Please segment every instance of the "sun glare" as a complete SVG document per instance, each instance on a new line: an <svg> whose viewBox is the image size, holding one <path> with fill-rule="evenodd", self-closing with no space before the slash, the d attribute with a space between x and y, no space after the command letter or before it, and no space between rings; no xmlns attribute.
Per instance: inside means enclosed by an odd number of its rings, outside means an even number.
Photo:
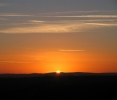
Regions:
<svg viewBox="0 0 117 100"><path fill-rule="evenodd" d="M57 70L56 73L59 74L61 73L60 70Z"/></svg>

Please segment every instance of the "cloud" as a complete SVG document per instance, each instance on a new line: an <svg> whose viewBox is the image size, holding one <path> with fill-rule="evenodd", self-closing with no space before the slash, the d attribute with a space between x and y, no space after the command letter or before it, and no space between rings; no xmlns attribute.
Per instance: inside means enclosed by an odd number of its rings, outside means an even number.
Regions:
<svg viewBox="0 0 117 100"><path fill-rule="evenodd" d="M43 14L47 14L45 15L50 14L66 14L79 13L85 13L92 12L96 12L94 11L65 11L63 12L54 12L42 13Z"/></svg>
<svg viewBox="0 0 117 100"><path fill-rule="evenodd" d="M55 17L58 18L56 17L61 18L117 18L117 15L77 15L79 16L76 15L74 16L42 16L45 17Z"/></svg>
<svg viewBox="0 0 117 100"><path fill-rule="evenodd" d="M105 26L103 27L108 27L117 26L117 23L113 22L109 23L111 22L88 22L84 21L83 23L81 20L81 22L77 20L71 21L73 20L66 20L68 21L63 20L61 21L53 21L41 23L37 24L33 26L25 25L27 26L20 26L11 28L1 29L0 32L1 33L18 34L16 33L61 33L76 32L86 32L90 30L91 31L92 29L99 28Z"/></svg>
<svg viewBox="0 0 117 100"><path fill-rule="evenodd" d="M0 16L13 17L29 17L34 15L23 14L15 13L0 13Z"/></svg>
<svg viewBox="0 0 117 100"><path fill-rule="evenodd" d="M115 26L117 26L117 23L85 23L91 25L104 26L108 26L106 27L112 26L110 27Z"/></svg>
<svg viewBox="0 0 117 100"><path fill-rule="evenodd" d="M52 14L50 15L55 14L72 14L76 13L74 14L78 13L76 14L82 13L86 13L84 14L89 13L108 13L117 12L117 10L86 10L82 11L65 11L61 12L63 11L59 12L54 12L42 13L43 14L47 15Z"/></svg>
<svg viewBox="0 0 117 100"><path fill-rule="evenodd" d="M0 63L30 63L32 62L20 61L0 61Z"/></svg>
<svg viewBox="0 0 117 100"><path fill-rule="evenodd" d="M29 27L25 27L11 28L4 30L0 30L0 33L55 33L68 32L70 31L69 27L71 26L66 25L68 26L53 24L49 25L45 25L39 26Z"/></svg>
<svg viewBox="0 0 117 100"><path fill-rule="evenodd" d="M67 50L63 49L61 49L58 51L65 52L83 52L87 50L73 50L65 49Z"/></svg>
<svg viewBox="0 0 117 100"><path fill-rule="evenodd" d="M36 23L42 23L46 21L38 20L29 20L29 22Z"/></svg>
<svg viewBox="0 0 117 100"><path fill-rule="evenodd" d="M61 22L57 21L52 23L51 22L49 23L41 24L33 26L29 27L31 26L27 27L28 26L24 27L17 27L11 28L0 30L0 33L58 33L67 32L71 32L71 30L75 27L76 27L77 24L73 24L70 22Z"/></svg>

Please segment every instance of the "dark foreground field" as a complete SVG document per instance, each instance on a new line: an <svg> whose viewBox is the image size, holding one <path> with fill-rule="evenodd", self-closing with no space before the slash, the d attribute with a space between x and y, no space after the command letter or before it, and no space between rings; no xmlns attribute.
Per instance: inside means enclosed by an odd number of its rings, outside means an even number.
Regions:
<svg viewBox="0 0 117 100"><path fill-rule="evenodd" d="M0 100L5 100L5 98L13 99L15 98L16 100L18 99L25 100L29 99L38 100L43 100L47 99L51 100L52 99L56 100L57 99L61 99L65 98L65 100L69 98L72 100L81 100L85 99L90 100L90 99L97 100L106 100L109 98L112 100L117 100L117 74L63 74L59 75L53 74L40 75L36 74L32 75L0 75L0 97L2 98L3 96L3 99L1 99ZM112 99L113 98L115 99Z"/></svg>

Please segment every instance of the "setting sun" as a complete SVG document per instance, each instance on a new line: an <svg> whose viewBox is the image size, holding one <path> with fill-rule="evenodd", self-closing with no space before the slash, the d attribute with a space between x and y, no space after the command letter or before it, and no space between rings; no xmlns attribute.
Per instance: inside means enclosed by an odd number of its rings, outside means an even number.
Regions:
<svg viewBox="0 0 117 100"><path fill-rule="evenodd" d="M60 70L57 70L56 73L59 74L61 73Z"/></svg>

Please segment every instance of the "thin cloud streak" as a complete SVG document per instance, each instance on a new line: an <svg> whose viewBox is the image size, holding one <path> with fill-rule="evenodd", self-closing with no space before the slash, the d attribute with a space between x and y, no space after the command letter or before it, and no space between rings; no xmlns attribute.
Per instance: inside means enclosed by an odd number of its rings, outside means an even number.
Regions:
<svg viewBox="0 0 117 100"><path fill-rule="evenodd" d="M117 10L86 10L82 11L67 11L61 12L63 11L59 12L54 12L42 13L40 14L68 14L81 13L95 13L106 12L110 13L111 12L117 12Z"/></svg>
<svg viewBox="0 0 117 100"><path fill-rule="evenodd" d="M67 50L62 49L58 51L63 52L83 52L87 50L69 50L65 49Z"/></svg>
<svg viewBox="0 0 117 100"><path fill-rule="evenodd" d="M39 25L44 24L42 25L51 24L53 23L55 24L59 23L57 24L66 23L72 23L70 22L75 23L76 23L76 22L80 24L81 23L86 23L93 24L93 23L97 24L101 23L100 24L104 23L113 25L112 24L112 22L115 26L114 22L115 24L117 21L116 19L85 19L81 20L71 20L73 21L69 20L60 20L58 21L54 20L56 21L52 21L46 20L47 21L43 20L27 20L24 22L18 22L12 23L8 23L6 24L12 26L17 25L15 26L19 25L17 26L24 25ZM3 20L7 20L9 19L3 18L0 19ZM1 25L7 25L5 24L0 24Z"/></svg>
<svg viewBox="0 0 117 100"><path fill-rule="evenodd" d="M20 61L0 61L0 63L30 63L32 62Z"/></svg>
<svg viewBox="0 0 117 100"><path fill-rule="evenodd" d="M117 15L77 15L79 16L75 15L77 16L42 16L45 17L55 17L58 18L56 17L61 18L117 18ZM40 17L41 17L41 16L40 15Z"/></svg>
<svg viewBox="0 0 117 100"><path fill-rule="evenodd" d="M60 33L71 32L72 29L77 26L77 24L67 23L58 23L58 20L55 24L55 22L53 23L37 25L32 27L26 27L28 26L24 27L8 28L9 29L0 30L0 33L9 33L13 34L20 33Z"/></svg>
<svg viewBox="0 0 117 100"><path fill-rule="evenodd" d="M91 25L92 25L105 26L117 26L117 23L112 23L114 24L109 23L111 24L105 23L85 23Z"/></svg>
<svg viewBox="0 0 117 100"><path fill-rule="evenodd" d="M38 20L29 20L29 22L36 23L42 23L46 21Z"/></svg>
<svg viewBox="0 0 117 100"><path fill-rule="evenodd" d="M40 24L41 23L34 25L36 26L27 26L27 25L23 27L22 26L10 28L5 29L1 29L0 32L1 33L15 34L20 33L61 33L76 32L87 32L89 30L91 31L93 29L100 28L104 26L104 27L108 27L117 26L117 23L113 22L112 23L108 22L109 23L105 22L100 23L96 22L98 23L94 22L87 22L71 21L53 21L55 22L45 23L47 22Z"/></svg>
<svg viewBox="0 0 117 100"><path fill-rule="evenodd" d="M23 14L15 13L0 13L0 16L13 17L29 17L34 15Z"/></svg>

